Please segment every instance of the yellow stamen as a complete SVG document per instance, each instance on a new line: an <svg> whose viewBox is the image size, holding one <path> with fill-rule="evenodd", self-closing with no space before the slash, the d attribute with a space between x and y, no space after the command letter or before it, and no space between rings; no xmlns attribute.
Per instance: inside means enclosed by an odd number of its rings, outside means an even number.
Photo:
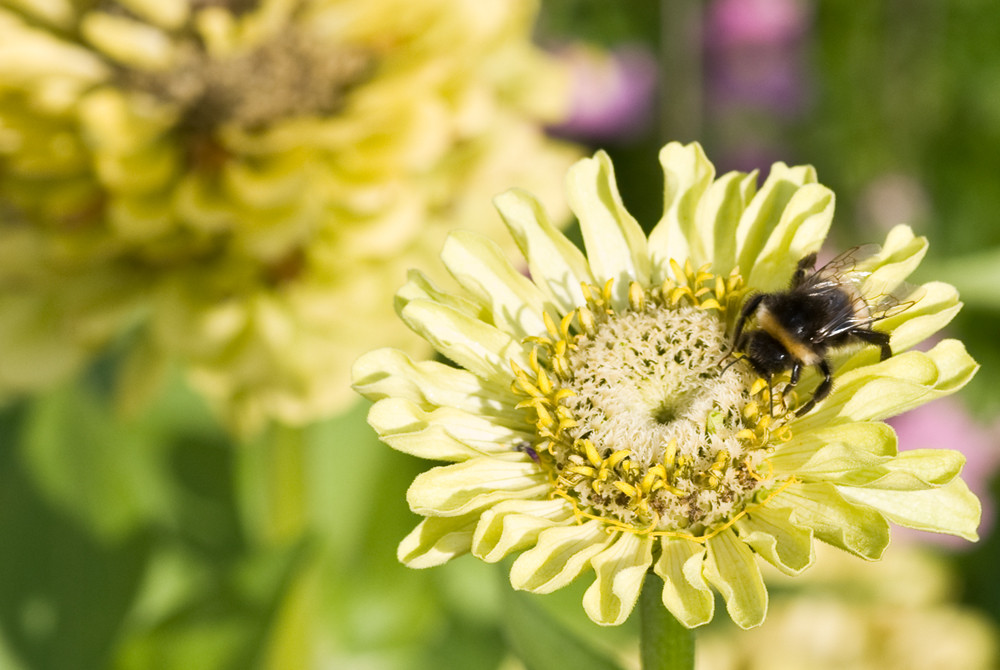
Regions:
<svg viewBox="0 0 1000 670"><path fill-rule="evenodd" d="M638 283L639 282L631 281L629 287L628 296L630 308L634 311L643 311L645 304L645 292Z"/></svg>

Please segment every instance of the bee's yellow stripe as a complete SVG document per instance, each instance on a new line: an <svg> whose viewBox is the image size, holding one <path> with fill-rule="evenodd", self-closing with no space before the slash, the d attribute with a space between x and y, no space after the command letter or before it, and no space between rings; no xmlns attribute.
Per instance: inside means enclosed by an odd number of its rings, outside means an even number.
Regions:
<svg viewBox="0 0 1000 670"><path fill-rule="evenodd" d="M757 318L760 328L779 341L790 354L806 365L817 365L821 359L808 345L795 339L764 306L758 310Z"/></svg>

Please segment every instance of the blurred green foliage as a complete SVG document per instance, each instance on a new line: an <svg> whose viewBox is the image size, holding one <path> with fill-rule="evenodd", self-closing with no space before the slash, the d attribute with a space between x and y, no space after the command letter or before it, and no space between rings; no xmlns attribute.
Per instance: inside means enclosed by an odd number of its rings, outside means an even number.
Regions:
<svg viewBox="0 0 1000 670"><path fill-rule="evenodd" d="M504 567L463 559L436 570L410 571L397 563L394 548L418 519L406 509L405 490L423 465L378 443L364 421L364 405L338 419L290 433L276 430L244 444L227 435L179 379L140 416L121 417L103 380L114 359L97 365L90 376L2 410L0 425L0 667L13 669L219 669L311 667L338 668L497 668L518 653L528 668L554 667L557 658L581 668L615 667L616 653L634 634L633 626L597 631L579 607L582 585L543 598L510 593ZM794 115L776 120L747 109L740 131L779 139L782 160L812 163L838 196L836 245L848 245L883 237L866 203L872 184L887 175L904 175L924 199L912 224L931 239L930 257L920 279L942 278L956 282L971 302L950 330L965 341L984 369L963 396L988 421L1000 411L1000 389L991 378L1000 365L1000 223L1000 16L992 0L875 0L861 4L825 0L815 3L803 45L806 105ZM581 39L606 46L640 42L656 52L662 11L671 12L671 3L554 0L544 3L538 38L545 44ZM654 126L640 139L610 147L624 198L648 230L658 217L663 194L655 156L670 130ZM964 598L1000 621L1000 541L995 534L954 560L965 580ZM726 155L731 116L708 115L703 140L711 157ZM302 500L281 500L290 493L277 486L275 458L300 465ZM292 523L275 522L275 509L292 505ZM538 647L530 634L541 630L549 644ZM695 79L670 85L702 87L706 82Z"/></svg>

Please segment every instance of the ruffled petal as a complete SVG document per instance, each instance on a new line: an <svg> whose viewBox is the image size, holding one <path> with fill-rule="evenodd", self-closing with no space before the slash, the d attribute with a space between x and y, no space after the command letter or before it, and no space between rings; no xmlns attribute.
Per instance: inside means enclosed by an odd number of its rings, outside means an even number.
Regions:
<svg viewBox="0 0 1000 670"><path fill-rule="evenodd" d="M441 407L428 412L411 402L402 398L387 398L374 403L369 412L368 421L383 441L396 450L422 458L447 461L462 461L479 456L513 452L518 444L535 439L535 435L527 430L522 431L499 425L490 419L450 407Z"/></svg>
<svg viewBox="0 0 1000 670"><path fill-rule="evenodd" d="M945 327L958 313L962 307L957 290L949 284L932 282L919 286L911 286L908 291L900 292L897 297L901 304L911 303L911 306L896 314L875 323L873 327L877 331L890 333L890 346L895 355L903 352L924 341ZM832 359L834 374L841 375L848 371L878 362L879 353L877 347L865 347L859 350L836 355Z"/></svg>
<svg viewBox="0 0 1000 670"><path fill-rule="evenodd" d="M926 253L928 245L926 238L915 236L910 227L905 225L896 225L888 234L886 240L878 254L866 260L864 266L858 269L865 269L869 265L873 268L871 273L862 284L862 293L867 296L891 295L899 285L906 280L917 267Z"/></svg>
<svg viewBox="0 0 1000 670"><path fill-rule="evenodd" d="M838 491L847 499L875 508L893 522L911 528L955 535L971 541L978 541L977 531L981 517L981 504L962 479L955 478L940 488L912 491L864 489L849 487L838 487Z"/></svg>
<svg viewBox="0 0 1000 670"><path fill-rule="evenodd" d="M957 314L961 308L958 291L951 285L939 282L930 282L916 288L913 294L904 294L899 298L904 302L913 299L918 299L915 305L897 315L888 318L876 325L876 329L891 333L890 344L894 353L904 351L927 339L945 327Z"/></svg>
<svg viewBox="0 0 1000 670"><path fill-rule="evenodd" d="M909 351L892 357L882 362L848 371L837 378L831 395L819 404L815 410L795 422L803 431L815 429L825 424L883 419L901 413L939 397L955 392L969 381L978 368L978 364L969 356L961 342L954 340L943 340L928 352Z"/></svg>
<svg viewBox="0 0 1000 670"><path fill-rule="evenodd" d="M741 216L735 232L736 252L736 262L745 278L750 276L758 256L765 247L772 233L778 225L786 207L801 187L817 182L815 170L810 166L789 167L779 161L773 165L762 187L754 196ZM780 276L764 277L764 284L752 286L761 290L771 290L783 288L792 273L788 272ZM799 259L789 252L789 262L796 263Z"/></svg>
<svg viewBox="0 0 1000 670"><path fill-rule="evenodd" d="M735 526L741 539L766 560L786 574L795 575L811 565L814 559L813 540L813 530L796 525L791 520L791 511L787 509L772 509L766 506L760 506L736 521Z"/></svg>
<svg viewBox="0 0 1000 670"><path fill-rule="evenodd" d="M878 560L889 543L889 524L882 515L871 507L850 503L842 497L834 485L826 483L794 483L788 485L769 502L768 506L776 509L784 507L791 511L790 520L797 525L812 529L818 539L870 560Z"/></svg>
<svg viewBox="0 0 1000 670"><path fill-rule="evenodd" d="M430 517L423 520L401 542L397 551L397 557L399 561L411 568L425 568L438 566L469 551L478 515L467 515L456 517Z"/></svg>
<svg viewBox="0 0 1000 670"><path fill-rule="evenodd" d="M510 576L511 584L515 589L531 591L537 593L548 593L567 585L590 566L590 560L613 542L616 536L607 534L602 521L592 520L578 526L551 528L541 532L535 547L521 554L512 565Z"/></svg>
<svg viewBox="0 0 1000 670"><path fill-rule="evenodd" d="M726 603L727 610L735 623L745 629L761 625L766 615L768 600L768 593L752 550L740 540L732 529L726 529L709 539L707 543L707 554L704 566L704 575L707 581L721 593Z"/></svg>
<svg viewBox="0 0 1000 670"><path fill-rule="evenodd" d="M832 191L819 184L806 184L797 190L787 202L774 229L770 232L752 266L741 266L748 285L766 291L784 288L801 258L820 248L826 236L833 217L835 197Z"/></svg>
<svg viewBox="0 0 1000 670"><path fill-rule="evenodd" d="M756 192L758 174L756 170L750 173L731 172L721 177L710 186L702 198L697 215L698 219L696 232L702 240L699 244L712 249L703 262L711 262L711 271L720 275L728 275L736 265L736 238L734 234L734 222L739 221ZM708 234L711 234L712 246L708 245Z"/></svg>
<svg viewBox="0 0 1000 670"><path fill-rule="evenodd" d="M481 378L498 384L509 384L513 379L510 364L511 359L524 369L530 369L530 364L523 346L520 342L502 330L433 301L425 300L416 300L406 305L400 316L410 328L429 342L440 353Z"/></svg>
<svg viewBox="0 0 1000 670"><path fill-rule="evenodd" d="M441 257L448 270L459 284L482 305L489 310L494 324L521 339L544 332L545 328L542 316L545 305L544 297L535 285L511 265L497 244L480 234L468 231L455 231L448 236Z"/></svg>
<svg viewBox="0 0 1000 670"><path fill-rule="evenodd" d="M416 476L407 493L407 500L413 512L426 516L455 516L467 514L509 499L541 498L549 491L547 479L532 462L509 461L485 457L478 457L464 462L433 468Z"/></svg>
<svg viewBox="0 0 1000 670"><path fill-rule="evenodd" d="M523 425L523 414L513 408L520 400L505 386L485 381L467 371L434 361L415 362L407 354L394 349L384 348L369 352L358 359L352 368L353 388L363 396L374 401L392 397L408 400L426 410L442 407L450 407L493 419L498 424L513 427Z"/></svg>
<svg viewBox="0 0 1000 670"><path fill-rule="evenodd" d="M617 625L625 621L633 609L638 598L645 575L652 561L653 538L647 535L640 536L633 533L623 533L616 542L590 560L598 578L586 591L583 600L584 610L593 621L602 625Z"/></svg>
<svg viewBox="0 0 1000 670"><path fill-rule="evenodd" d="M704 544L677 538L663 538L661 545L661 555L653 566L654 572L664 580L662 599L665 607L686 627L692 628L705 624L713 618L715 599L703 576L703 565L706 553Z"/></svg>
<svg viewBox="0 0 1000 670"><path fill-rule="evenodd" d="M813 430L793 433L792 439L776 448L769 460L775 472L794 475L807 465L818 451L830 445L845 445L864 458L894 456L897 452L897 439L894 430L883 422L853 422L829 426L824 426Z"/></svg>
<svg viewBox="0 0 1000 670"><path fill-rule="evenodd" d="M581 283L593 284L595 281L586 258L581 251L550 223L541 206L531 195L518 189L512 189L496 197L494 203L522 253L527 260L531 276L551 301L557 305L562 313L567 313L585 302L581 289Z"/></svg>
<svg viewBox="0 0 1000 670"><path fill-rule="evenodd" d="M395 296L395 308L398 314L411 302L418 300L431 301L444 305L462 314L474 319L488 323L491 318L490 311L483 306L465 297L456 295L445 291L437 287L428 277L418 270L412 269L407 272L407 281L397 292Z"/></svg>
<svg viewBox="0 0 1000 670"><path fill-rule="evenodd" d="M716 169L707 158L701 146L696 143L684 145L672 141L660 150L659 158L664 174L664 214L649 236L649 248L654 282L660 283L670 275L670 258L682 263L689 257L696 268L711 260L711 249L714 239L714 229L705 225L706 231L699 226L698 212L702 197L712 184Z"/></svg>
<svg viewBox="0 0 1000 670"><path fill-rule="evenodd" d="M815 452L809 460L797 468L796 477L804 481L822 481L843 485L893 490L918 490L943 485L958 475L965 461L964 455L956 451L935 449L911 450L894 457L874 455L845 444L829 444Z"/></svg>
<svg viewBox="0 0 1000 670"><path fill-rule="evenodd" d="M574 519L572 507L560 498L555 500L513 500L502 502L483 512L475 531L472 542L472 552L480 559L491 563L499 561L511 553L532 546L536 542L538 535L546 529L571 523Z"/></svg>
<svg viewBox="0 0 1000 670"><path fill-rule="evenodd" d="M597 282L602 285L610 279L614 280L612 302L617 309L627 306L629 283L634 280L644 285L649 282L649 257L646 237L641 228L625 208L618 191L610 158L602 151L598 151L592 159L583 159L571 167L567 175L567 194L571 209L579 220L590 267Z"/></svg>

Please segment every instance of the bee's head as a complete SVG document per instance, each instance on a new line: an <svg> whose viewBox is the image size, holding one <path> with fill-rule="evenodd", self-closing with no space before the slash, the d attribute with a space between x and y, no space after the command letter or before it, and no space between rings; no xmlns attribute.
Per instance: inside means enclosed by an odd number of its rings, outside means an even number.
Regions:
<svg viewBox="0 0 1000 670"><path fill-rule="evenodd" d="M756 370L763 375L773 375L787 370L792 367L793 361L792 356L781 342L764 330L758 330L751 333L745 349L746 354Z"/></svg>

